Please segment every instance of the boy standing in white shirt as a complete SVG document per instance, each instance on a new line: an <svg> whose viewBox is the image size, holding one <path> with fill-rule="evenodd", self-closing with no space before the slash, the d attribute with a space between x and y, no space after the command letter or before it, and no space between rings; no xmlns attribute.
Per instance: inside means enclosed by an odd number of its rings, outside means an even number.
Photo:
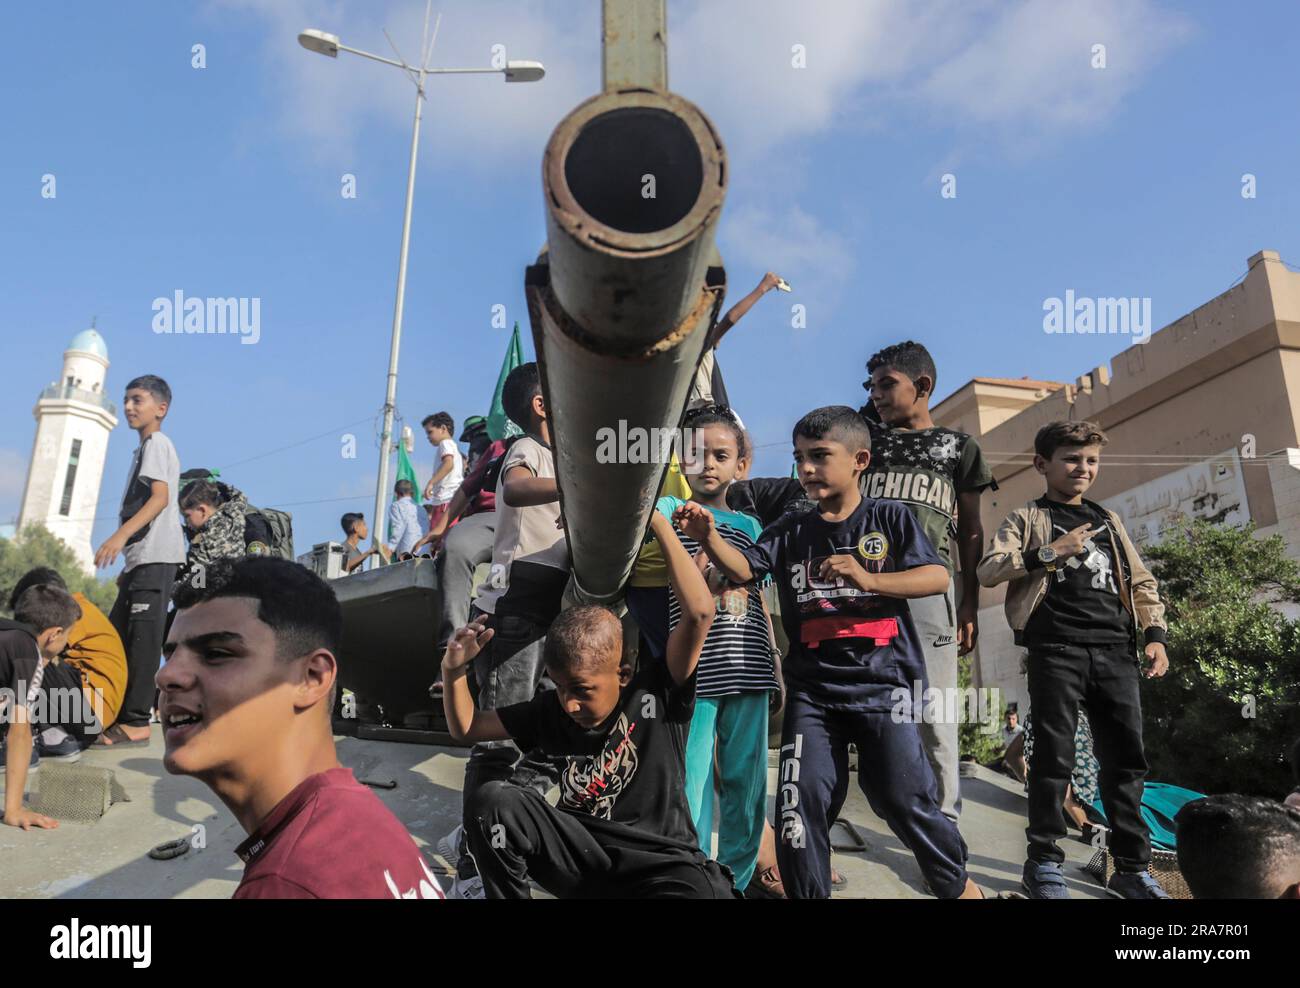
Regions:
<svg viewBox="0 0 1300 988"><path fill-rule="evenodd" d="M125 696L116 721L99 737L98 746L148 744L155 675L159 664L171 587L186 554L178 500L180 466L177 451L160 429L173 397L167 382L154 375L143 375L127 383L122 409L128 425L139 434L140 444L135 452L119 515L120 527L96 550L96 568L106 568L122 555L126 566L118 578L118 594L109 618L125 646L128 668Z"/></svg>
<svg viewBox="0 0 1300 988"><path fill-rule="evenodd" d="M422 422L427 440L438 449L438 461L433 474L423 491L424 506L431 527L438 523L464 478L464 459L454 439L454 420L450 414L444 411L427 416Z"/></svg>

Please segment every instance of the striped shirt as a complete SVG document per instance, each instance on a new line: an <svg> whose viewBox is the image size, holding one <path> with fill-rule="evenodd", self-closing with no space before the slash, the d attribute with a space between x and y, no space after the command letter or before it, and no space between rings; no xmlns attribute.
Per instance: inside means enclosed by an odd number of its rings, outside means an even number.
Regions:
<svg viewBox="0 0 1300 988"><path fill-rule="evenodd" d="M776 689L771 640L759 589L755 583L738 588L725 583L719 575L710 579L710 586L715 592L716 616L701 651L697 676L697 696L706 697ZM739 550L752 545L762 530L758 520L750 515L710 507L719 533L726 542ZM677 498L664 496L656 503L657 510L669 517L684 502ZM669 592L669 629L675 628L680 618L680 607L674 594ZM697 541L679 533L683 546L693 555L701 549Z"/></svg>

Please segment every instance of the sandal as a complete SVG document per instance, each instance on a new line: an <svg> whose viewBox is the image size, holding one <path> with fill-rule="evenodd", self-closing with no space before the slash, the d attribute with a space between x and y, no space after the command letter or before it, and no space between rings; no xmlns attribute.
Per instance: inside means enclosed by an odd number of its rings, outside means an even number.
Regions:
<svg viewBox="0 0 1300 988"><path fill-rule="evenodd" d="M755 874L744 892L744 897L748 899L786 899L783 883L775 866L771 866Z"/></svg>
<svg viewBox="0 0 1300 988"><path fill-rule="evenodd" d="M148 746L152 738L136 739L130 738L119 724L114 724L103 732L91 747L102 748Z"/></svg>

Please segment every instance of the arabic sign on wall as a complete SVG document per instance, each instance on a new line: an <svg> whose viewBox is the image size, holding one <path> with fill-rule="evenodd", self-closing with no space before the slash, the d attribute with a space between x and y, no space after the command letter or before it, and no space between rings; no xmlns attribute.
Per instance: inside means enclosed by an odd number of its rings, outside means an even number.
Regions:
<svg viewBox="0 0 1300 988"><path fill-rule="evenodd" d="M1140 546L1159 543L1167 531L1178 524L1181 519L1207 519L1221 524L1238 525L1250 521L1248 502L1242 478L1242 468L1236 449L1223 454L1177 470L1155 480L1139 485L1106 500L1104 504L1119 514L1134 543Z"/></svg>

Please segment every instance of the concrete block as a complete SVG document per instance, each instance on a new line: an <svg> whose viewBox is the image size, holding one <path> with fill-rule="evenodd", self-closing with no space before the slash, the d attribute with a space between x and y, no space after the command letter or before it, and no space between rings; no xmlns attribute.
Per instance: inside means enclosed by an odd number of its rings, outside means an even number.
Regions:
<svg viewBox="0 0 1300 988"><path fill-rule="evenodd" d="M29 802L34 810L62 821L94 823L106 814L113 803L130 799L118 783L111 769L74 764L42 763Z"/></svg>

